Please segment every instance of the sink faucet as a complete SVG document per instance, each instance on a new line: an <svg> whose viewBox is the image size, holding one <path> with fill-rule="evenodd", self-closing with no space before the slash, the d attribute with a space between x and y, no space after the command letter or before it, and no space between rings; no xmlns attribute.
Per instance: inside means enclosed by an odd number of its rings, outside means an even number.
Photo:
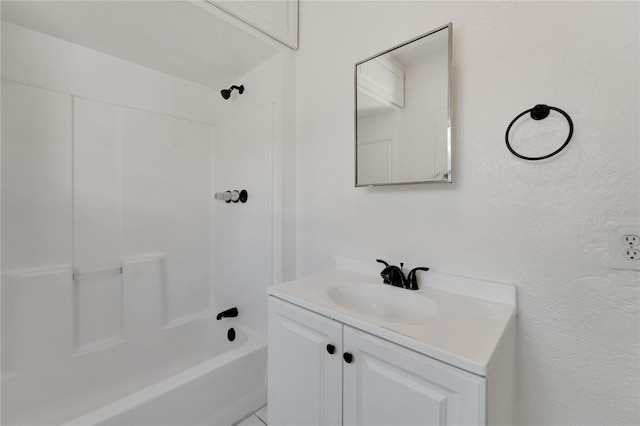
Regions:
<svg viewBox="0 0 640 426"><path fill-rule="evenodd" d="M385 284L389 284L393 286L399 287L411 290L418 290L419 288L417 282L417 271L427 271L430 269L426 267L417 267L411 270L407 276L405 277L402 269L404 264L400 262L400 267L388 264L386 261L380 259L376 259L376 261L385 265L385 267L380 274Z"/></svg>

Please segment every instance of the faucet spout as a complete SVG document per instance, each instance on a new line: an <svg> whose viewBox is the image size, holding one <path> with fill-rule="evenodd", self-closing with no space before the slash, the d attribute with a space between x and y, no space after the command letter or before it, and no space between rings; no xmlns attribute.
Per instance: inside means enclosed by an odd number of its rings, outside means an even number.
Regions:
<svg viewBox="0 0 640 426"><path fill-rule="evenodd" d="M238 309L235 307L228 309L217 314L216 318L217 320L221 320L223 318L233 317L237 317L238 315Z"/></svg>

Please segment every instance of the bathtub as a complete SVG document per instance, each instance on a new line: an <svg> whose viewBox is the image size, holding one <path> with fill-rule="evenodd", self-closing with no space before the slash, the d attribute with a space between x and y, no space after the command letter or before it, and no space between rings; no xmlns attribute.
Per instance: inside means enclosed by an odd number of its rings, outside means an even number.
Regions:
<svg viewBox="0 0 640 426"><path fill-rule="evenodd" d="M165 327L155 334L151 333L145 341L124 339L97 351L77 353L63 358L54 352L34 351L31 361L25 357L15 357L15 362L10 363L15 369L2 377L2 425L58 425L179 426L212 425L231 426L266 404L267 344L264 338L238 324L234 319L218 321L208 316ZM234 329L235 339L229 342L228 331ZM14 345L19 356L20 345Z"/></svg>
<svg viewBox="0 0 640 426"><path fill-rule="evenodd" d="M64 426L92 425L117 426L141 426L232 425L266 404L266 374L267 346L263 339L247 330L235 328L238 339L244 341L241 345L227 352L105 406L65 423Z"/></svg>
<svg viewBox="0 0 640 426"><path fill-rule="evenodd" d="M168 317L162 289L162 256L124 261L124 272L119 291L120 306L113 318L119 319L117 326L109 329L96 327L87 329L99 337L91 341L92 333L77 333L82 324L97 325L78 313L77 285L72 278L72 270L66 266L24 272L2 273L2 409L0 422L3 426L88 425L151 426L231 425L266 404L266 340L259 335L243 327L240 317L217 321L214 312L207 311L172 320ZM112 331L113 337L100 340L102 330ZM227 338L230 327L237 332L232 342Z"/></svg>

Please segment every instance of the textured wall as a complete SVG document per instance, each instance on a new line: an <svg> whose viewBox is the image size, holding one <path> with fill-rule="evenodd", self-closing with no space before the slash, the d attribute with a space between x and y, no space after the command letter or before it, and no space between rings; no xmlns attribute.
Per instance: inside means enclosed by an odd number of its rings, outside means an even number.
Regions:
<svg viewBox="0 0 640 426"><path fill-rule="evenodd" d="M608 238L610 229L618 223L639 223L640 197L638 16L638 2L337 2L303 1L300 8L300 49L297 53L297 272L299 276L331 268L336 255L428 265L435 270L517 284L520 307L517 354L517 419L519 424L544 425L638 424L639 365L638 272L612 270L609 265ZM353 63L449 21L454 22L454 184L379 188L353 188ZM559 155L544 162L525 162L511 155L504 145L504 131L513 117L540 102L564 108L574 119L575 131L571 144ZM541 151L548 148L553 137L565 138L561 124L550 121L545 137L533 137L531 132L520 132L524 140L539 142Z"/></svg>

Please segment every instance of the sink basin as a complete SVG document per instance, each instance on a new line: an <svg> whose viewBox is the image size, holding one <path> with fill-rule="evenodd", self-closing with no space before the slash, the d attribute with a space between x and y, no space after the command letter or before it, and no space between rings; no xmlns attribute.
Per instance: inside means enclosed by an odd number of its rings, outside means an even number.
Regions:
<svg viewBox="0 0 640 426"><path fill-rule="evenodd" d="M413 291L387 285L381 285L361 283L353 283L331 288L327 292L329 299L333 302L347 309L363 314L391 322L402 323L422 323L438 313L438 307L436 303L422 294Z"/></svg>

